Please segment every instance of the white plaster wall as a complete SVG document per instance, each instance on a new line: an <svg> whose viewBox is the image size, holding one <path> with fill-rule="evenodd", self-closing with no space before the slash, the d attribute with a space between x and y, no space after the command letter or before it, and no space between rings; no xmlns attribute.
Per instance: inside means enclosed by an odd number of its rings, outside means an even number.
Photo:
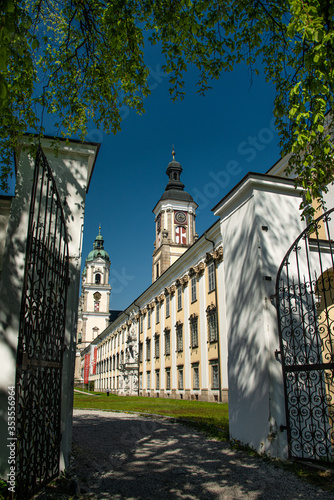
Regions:
<svg viewBox="0 0 334 500"><path fill-rule="evenodd" d="M277 270L288 248L303 228L298 209L300 200L297 194L273 192L267 192L260 187L249 190L240 201L236 209L221 221L221 232L223 240L226 293L226 321L228 340L228 369L230 432L231 437L248 444L260 452L266 452L276 456L286 456L286 432L279 432L279 426L285 423L282 374L280 364L275 358L274 353L278 346L278 337L276 315L276 308L270 303L270 296L274 291ZM262 226L268 226L268 231L262 230ZM271 281L263 279L270 276Z"/></svg>
<svg viewBox="0 0 334 500"><path fill-rule="evenodd" d="M61 448L61 470L69 465L71 442L73 396L73 382L75 359L75 345L80 275L83 220L84 216L85 198L90 175L98 149L98 145L71 142L66 145L61 142L57 157L55 156L48 139L43 139L42 144L43 150L47 157L55 178L58 190L63 206L69 238L70 274L70 285L68 291L64 357L63 358L63 368L61 430L62 435ZM13 201L8 227L4 258L4 268L0 286L0 357L2 369L0 373L0 390L2 395L7 393L7 385L15 385L15 372L16 354L19 326L19 317L24 270L28 222L33 174L33 161L23 149L17 152L17 164L18 168L15 197ZM3 458L7 452L1 445L1 474L6 467L6 462ZM5 424L1 418L1 427ZM6 438L6 433L0 433Z"/></svg>

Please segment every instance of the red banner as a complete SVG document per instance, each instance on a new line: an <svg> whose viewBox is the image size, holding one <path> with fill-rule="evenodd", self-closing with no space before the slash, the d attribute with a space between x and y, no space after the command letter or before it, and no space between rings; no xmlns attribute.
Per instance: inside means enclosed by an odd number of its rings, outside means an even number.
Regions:
<svg viewBox="0 0 334 500"><path fill-rule="evenodd" d="M92 363L92 374L94 375L96 374L96 370L97 354L97 347L95 347L94 350L94 355Z"/></svg>
<svg viewBox="0 0 334 500"><path fill-rule="evenodd" d="M84 383L87 384L88 384L89 380L89 376L90 360L90 354L86 354L85 356L84 369Z"/></svg>

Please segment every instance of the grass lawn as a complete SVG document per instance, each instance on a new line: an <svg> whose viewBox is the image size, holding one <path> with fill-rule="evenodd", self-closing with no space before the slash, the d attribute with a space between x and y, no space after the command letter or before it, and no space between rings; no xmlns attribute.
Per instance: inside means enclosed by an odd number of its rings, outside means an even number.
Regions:
<svg viewBox="0 0 334 500"><path fill-rule="evenodd" d="M173 417L208 433L222 440L228 440L229 436L228 429L228 404L211 403L198 401L178 400L163 398L154 398L131 396L119 396L112 394L108 396L104 393L96 393L100 397L93 397L84 393L74 392L74 408L83 409L95 409L125 412L136 412L143 415L150 414Z"/></svg>

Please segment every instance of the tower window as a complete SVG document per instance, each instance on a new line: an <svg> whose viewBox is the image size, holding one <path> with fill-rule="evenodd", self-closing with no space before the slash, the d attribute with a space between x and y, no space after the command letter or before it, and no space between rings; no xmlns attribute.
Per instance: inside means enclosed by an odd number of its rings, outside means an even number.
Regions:
<svg viewBox="0 0 334 500"><path fill-rule="evenodd" d="M101 282L101 276L100 274L96 274L95 277L95 284L100 284Z"/></svg>
<svg viewBox="0 0 334 500"><path fill-rule="evenodd" d="M175 232L175 240L176 244L186 244L187 242L186 232L186 228L183 226L177 226Z"/></svg>
<svg viewBox="0 0 334 500"><path fill-rule="evenodd" d="M156 266L156 278L160 277L159 276L159 263L157 263Z"/></svg>

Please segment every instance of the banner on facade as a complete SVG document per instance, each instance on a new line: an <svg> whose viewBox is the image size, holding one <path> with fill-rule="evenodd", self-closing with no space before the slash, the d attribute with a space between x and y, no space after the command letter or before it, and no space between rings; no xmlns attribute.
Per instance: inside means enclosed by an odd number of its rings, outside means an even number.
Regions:
<svg viewBox="0 0 334 500"><path fill-rule="evenodd" d="M96 374L96 370L97 354L97 347L95 347L94 350L94 355L92 363L92 374L94 375Z"/></svg>
<svg viewBox="0 0 334 500"><path fill-rule="evenodd" d="M86 354L85 356L84 369L84 383L87 384L88 384L89 380L90 356L90 354Z"/></svg>

